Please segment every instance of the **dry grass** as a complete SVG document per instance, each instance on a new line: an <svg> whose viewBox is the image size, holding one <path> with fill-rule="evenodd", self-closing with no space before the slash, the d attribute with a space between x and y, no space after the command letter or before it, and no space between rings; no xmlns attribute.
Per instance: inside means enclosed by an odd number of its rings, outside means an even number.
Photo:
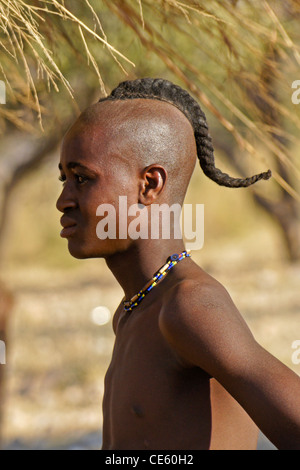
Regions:
<svg viewBox="0 0 300 470"><path fill-rule="evenodd" d="M274 140L274 135L283 135L282 122L290 123L284 131L285 140L299 146L300 119L291 103L291 84L300 65L300 50L297 23L300 13L298 0L290 0L284 4L278 1L270 2L266 0L258 3L247 1L213 0L208 4L202 0L180 2L176 0L129 0L105 1L106 9L86 0L78 6L55 0L47 0L27 2L20 0L0 0L0 44L3 54L3 60L0 67L7 84L10 97L15 103L35 110L41 127L43 113L47 110L41 106L39 97L41 81L46 81L49 92L58 91L60 83L67 89L72 99L77 96L66 77L72 65L76 66L78 56L84 55L96 75L101 93L106 96L106 89L112 86L102 78L101 64L95 50L95 41L104 47L121 69L123 76L134 76L135 58L129 58L127 53L121 52L122 46L114 47L111 42L118 43L118 37L114 35L109 42L101 17L109 14L115 21L117 32L121 28L129 37L138 38L144 51L151 51L163 63L173 78L184 84L235 139L241 150L248 153L264 166L273 166L273 176L277 183L295 199L300 200L299 191L272 164L272 158L284 166L299 182L300 176L299 163L289 150L288 146ZM7 120L27 131L34 131L34 126L23 118L18 111L0 107L0 119ZM258 106L249 95L249 89L257 94L257 99L266 103L278 116L277 123L270 127L259 114ZM53 41L71 45L66 67L59 64L65 51L56 51L56 57L50 48ZM264 77L267 68L272 73L283 100L274 95L267 89ZM258 147L261 143L272 157L263 159ZM125 71L123 64L128 65L129 69ZM203 68L201 64L210 64Z"/></svg>
<svg viewBox="0 0 300 470"><path fill-rule="evenodd" d="M108 42L99 18L88 0L84 0L87 9L91 11L100 31L98 35L96 29L92 29L62 3L55 0L50 1L44 0L31 4L22 0L0 0L0 46L6 56L13 62L1 64L0 68L13 96L17 101L18 96L14 93L14 89L11 85L8 73L13 76L22 92L21 95L28 97L28 106L33 106L37 113L39 122L42 129L42 114L36 82L41 78L47 82L49 92L52 86L55 91L59 91L58 84L62 83L74 100L74 92L69 82L53 57L53 53L47 44L50 30L49 25L56 31L58 41L62 34L58 19L71 22L77 26L88 61L91 61L100 83L100 88L103 94L106 94L105 87L96 60L89 50L83 31L108 49L114 59L126 73L117 57L134 66L133 62L118 51ZM17 113L8 114L0 108L0 115L12 121L16 126L28 131L26 126L22 125L22 121L18 119ZM32 68L31 58L35 58L35 70L33 75Z"/></svg>

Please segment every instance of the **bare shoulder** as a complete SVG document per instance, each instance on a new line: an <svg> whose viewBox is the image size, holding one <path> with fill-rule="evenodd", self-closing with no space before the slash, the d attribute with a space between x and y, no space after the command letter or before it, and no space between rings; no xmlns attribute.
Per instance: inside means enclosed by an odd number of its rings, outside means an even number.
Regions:
<svg viewBox="0 0 300 470"><path fill-rule="evenodd" d="M160 330L165 339L181 358L183 363L201 368L218 381L245 410L262 431L280 450L289 449L299 449L300 435L300 405L299 392L300 378L257 343L227 291L222 285L212 278L201 273L197 275L198 270L193 270L194 278L188 275L175 284L166 295L159 319Z"/></svg>
<svg viewBox="0 0 300 470"><path fill-rule="evenodd" d="M171 288L166 296L160 316L159 323L162 334L172 347L188 362L201 367L209 373L214 375L216 363L223 368L234 367L234 363L238 362L240 353L248 347L253 348L254 339L252 334L225 287L209 275L201 270L192 278L183 279ZM230 365L228 360L230 356Z"/></svg>
<svg viewBox="0 0 300 470"><path fill-rule="evenodd" d="M198 322L200 321L204 323L218 321L219 325L230 320L242 324L246 327L246 324L227 290L221 283L208 274L201 270L197 276L181 280L177 283L166 293L164 305L161 314L161 325L170 326L174 326L179 321L187 324L192 321Z"/></svg>
<svg viewBox="0 0 300 470"><path fill-rule="evenodd" d="M166 297L167 303L176 301L176 305L181 308L184 303L183 313L195 308L199 310L200 306L203 309L214 309L215 307L226 306L235 309L236 308L226 288L218 281L208 274L201 270L198 275L181 280L171 288Z"/></svg>

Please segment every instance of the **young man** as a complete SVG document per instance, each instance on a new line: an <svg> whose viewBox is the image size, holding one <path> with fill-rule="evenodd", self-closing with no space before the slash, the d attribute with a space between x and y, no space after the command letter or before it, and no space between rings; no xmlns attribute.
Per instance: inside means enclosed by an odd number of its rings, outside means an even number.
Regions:
<svg viewBox="0 0 300 470"><path fill-rule="evenodd" d="M199 267L185 251L183 240L172 237L168 239L151 237L151 205L156 204L182 204L198 156L203 172L218 184L230 187L244 187L271 176L269 172L245 179L234 179L218 170L214 164L213 149L204 114L193 98L185 91L168 81L157 79L143 79L121 83L109 97L90 107L80 116L64 138L59 166L64 187L56 206L63 214L61 236L67 238L69 251L75 258L103 257L124 291L124 297L114 314L113 325L116 336L111 363L106 375L103 405L103 449L160 449L167 450L210 449L256 449L258 428L280 449L300 449L300 378L258 345L224 287ZM148 237L141 238L119 235L120 221L125 214L120 212L118 198L127 195L127 209L137 203L149 223ZM117 237L98 238L99 208L103 203L115 208ZM133 217L126 214L128 228Z"/></svg>

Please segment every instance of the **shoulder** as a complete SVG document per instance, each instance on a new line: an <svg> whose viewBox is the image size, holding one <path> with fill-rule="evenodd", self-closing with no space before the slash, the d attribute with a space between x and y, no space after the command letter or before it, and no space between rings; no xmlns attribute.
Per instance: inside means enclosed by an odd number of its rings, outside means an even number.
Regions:
<svg viewBox="0 0 300 470"><path fill-rule="evenodd" d="M173 286L166 295L163 307L160 314L159 323L160 329L166 340L183 359L189 363L202 368L212 375L216 375L216 363L222 369L231 368L243 359L239 357L247 347L253 346L254 339L248 327L224 286L208 275L202 275L195 279L185 279Z"/></svg>
<svg viewBox="0 0 300 470"><path fill-rule="evenodd" d="M166 297L167 303L175 303L175 305L182 306L182 303L189 304L190 308L198 307L205 308L214 308L212 307L223 305L229 302L232 306L233 304L229 294L225 287L215 279L206 273L202 272L200 275L194 278L189 278L181 280L170 289Z"/></svg>
<svg viewBox="0 0 300 470"><path fill-rule="evenodd" d="M176 326L177 321L184 324L194 320L200 320L205 321L206 318L212 320L222 313L222 317L226 316L230 314L236 316L238 312L228 292L223 285L209 275L204 274L195 279L185 279L178 282L166 293L160 319L160 324L168 328Z"/></svg>

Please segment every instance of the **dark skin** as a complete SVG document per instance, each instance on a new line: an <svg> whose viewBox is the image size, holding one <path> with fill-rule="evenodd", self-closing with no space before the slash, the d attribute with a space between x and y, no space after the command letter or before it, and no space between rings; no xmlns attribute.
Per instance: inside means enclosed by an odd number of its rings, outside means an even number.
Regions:
<svg viewBox="0 0 300 470"><path fill-rule="evenodd" d="M131 312L126 312L121 301L114 315L113 326L116 336L111 363L106 375L103 405L103 449L150 449L179 450L198 449L255 450L257 444L258 426L278 449L300 449L300 378L257 343L224 287L188 258L177 264L163 281L149 293L138 307ZM97 222L96 209L103 202L113 204L117 209L118 195L127 195L128 204L139 203L146 207L150 218L151 204L183 202L188 183L195 165L196 153L193 132L189 122L181 112L171 105L151 100L135 100L129 101L100 103L89 108L69 130L63 142L60 165L65 187L56 205L63 214L62 225L71 227L61 234L68 239L69 252L77 258L103 257L124 291L125 298L129 299L141 289L172 253L181 253L184 249L184 242L176 239L99 240L96 235Z"/></svg>

